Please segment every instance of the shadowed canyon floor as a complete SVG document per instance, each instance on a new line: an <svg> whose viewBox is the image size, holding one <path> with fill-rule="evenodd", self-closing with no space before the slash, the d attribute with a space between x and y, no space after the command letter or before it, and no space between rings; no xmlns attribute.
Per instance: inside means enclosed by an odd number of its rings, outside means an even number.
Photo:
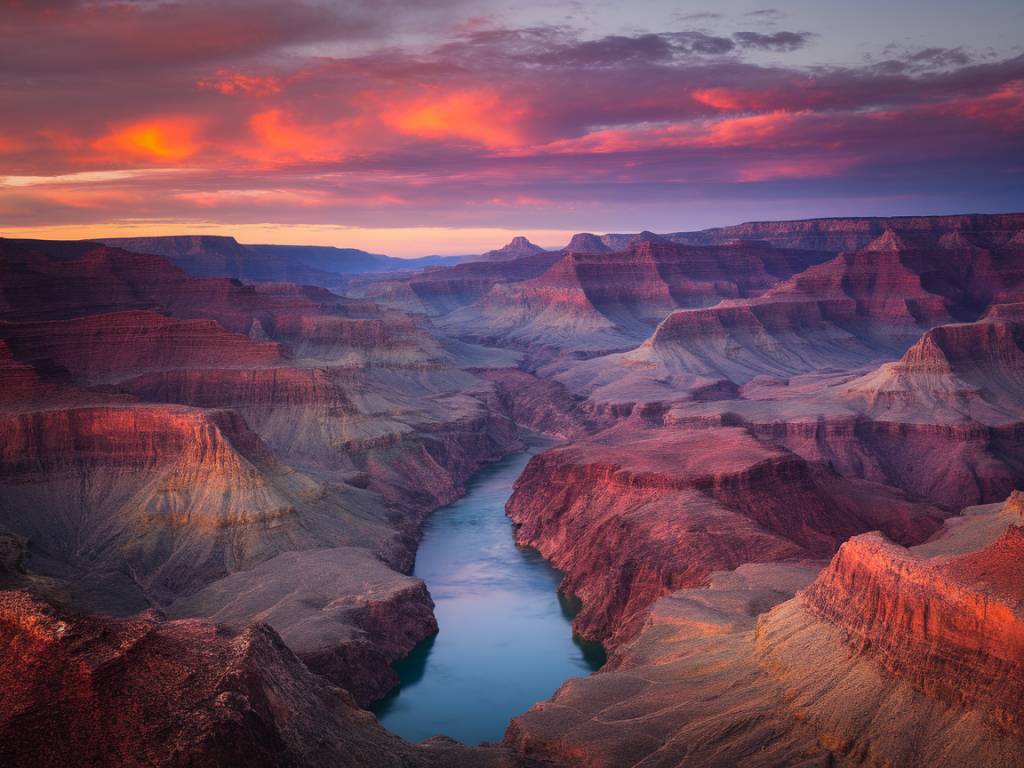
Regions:
<svg viewBox="0 0 1024 768"><path fill-rule="evenodd" d="M460 264L386 273L330 266L330 253L273 251L202 239L154 238L128 244L172 259L96 243L0 240L0 653L0 760L6 765L265 765L904 766L1024 765L1024 537L1024 214L763 222L687 234L577 235L563 251L543 251L524 239ZM414 746L383 729L363 708L393 692L402 672L406 685L376 710L401 735L501 739L501 746L466 747L442 737ZM483 653L504 643L535 663L485 682ZM571 631L608 649L608 663L588 678L582 658ZM572 631L558 607L554 566L573 610ZM522 449L534 432L555 442L526 461ZM540 617L536 648L513 638ZM436 718L401 724L411 706ZM407 669L425 658L418 683Z"/></svg>

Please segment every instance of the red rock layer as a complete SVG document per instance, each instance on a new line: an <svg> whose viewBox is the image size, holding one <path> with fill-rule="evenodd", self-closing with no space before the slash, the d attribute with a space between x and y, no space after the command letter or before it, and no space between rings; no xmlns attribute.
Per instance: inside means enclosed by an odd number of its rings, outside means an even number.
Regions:
<svg viewBox="0 0 1024 768"><path fill-rule="evenodd" d="M621 349L649 334L652 328L674 308L709 306L724 298L754 295L816 261L815 255L802 251L781 251L753 242L710 247L681 246L646 232L620 252L580 252L568 248L560 260L535 279L496 286L477 303L445 318L444 327L459 335L503 343L539 345L551 348L590 352Z"/></svg>
<svg viewBox="0 0 1024 768"><path fill-rule="evenodd" d="M831 563L802 596L807 610L841 628L853 650L875 659L891 674L910 682L928 695L965 706L982 706L999 724L1020 736L1024 735L1024 577L1020 564L1024 559L1024 528L1010 528L999 540L983 550L943 562L926 561L872 533L845 543Z"/></svg>
<svg viewBox="0 0 1024 768"><path fill-rule="evenodd" d="M669 240L698 244L712 244L737 238L764 240L778 247L831 251L854 251L864 247L888 229L903 235L927 238L933 241L947 234L956 233L988 245L1004 245L1024 227L1024 214L975 214L963 215L920 217L835 218L794 221L754 222L696 232L682 232L665 235Z"/></svg>
<svg viewBox="0 0 1024 768"><path fill-rule="evenodd" d="M163 621L154 612L123 620L61 614L20 592L0 592L0 751L0 762L12 768L47 768L59 766L166 766L203 768L228 765L267 767L285 765L371 767L483 765L516 765L508 753L441 746L434 748L414 748L383 730L370 714L357 709L349 695L308 671L272 629L261 623L234 634L201 620Z"/></svg>
<svg viewBox="0 0 1024 768"><path fill-rule="evenodd" d="M847 390L847 397L863 405L874 415L934 412L939 419L944 411L955 411L982 423L997 423L1015 420L1024 407L1024 322L1001 319L998 311L975 323L946 325L931 329L896 362L884 365L876 372L851 383Z"/></svg>
<svg viewBox="0 0 1024 768"><path fill-rule="evenodd" d="M25 323L0 323L0 335L20 359L56 365L66 370L77 380L86 383L113 381L148 370L236 366L271 365L282 360L279 344L265 342L256 342L243 335L228 332L211 320L176 320L146 310L92 316L65 321Z"/></svg>
<svg viewBox="0 0 1024 768"><path fill-rule="evenodd" d="M880 527L907 543L921 541L937 529L941 515L927 506L909 503L882 488L846 483L825 468L812 466L793 454L764 447L741 429L696 430L640 429L627 424L568 447L552 449L533 458L517 482L506 510L518 528L516 540L535 547L566 574L564 589L581 597L583 607L574 624L582 636L604 640L614 635L616 643L636 631L652 601L673 589L701 584L713 570L732 569L745 562L762 562L828 556L850 535Z"/></svg>
<svg viewBox="0 0 1024 768"><path fill-rule="evenodd" d="M398 563L405 549L379 509L366 500L365 510L348 511L339 493L278 464L265 445L232 411L199 411L175 406L137 407L86 407L0 415L0 484L5 502L0 509L0 524L29 538L46 563L59 563L79 574L116 575L131 579L120 587L160 605L236 570L245 569L287 550L358 544L378 551ZM96 585L92 603L117 602L117 596Z"/></svg>
<svg viewBox="0 0 1024 768"><path fill-rule="evenodd" d="M219 323L224 329L260 340L282 341L300 354L329 359L356 350L371 350L400 365L434 364L440 355L440 347L404 315L385 312L370 302L347 299L320 288L282 284L244 285L235 279L192 278L159 257L136 254L92 243L0 240L0 255L7 266L1 278L0 318L16 321L64 319L136 309L153 309L181 319L203 319Z"/></svg>
<svg viewBox="0 0 1024 768"><path fill-rule="evenodd" d="M768 419L751 424L750 429L758 436L794 451L808 460L828 462L843 476L861 478L902 488L919 498L927 499L953 510L977 503L991 503L1005 497L1013 488L1024 466L1024 424L995 427L976 423L932 424L923 421L907 422L845 415L833 417L826 416L812 420L775 421Z"/></svg>

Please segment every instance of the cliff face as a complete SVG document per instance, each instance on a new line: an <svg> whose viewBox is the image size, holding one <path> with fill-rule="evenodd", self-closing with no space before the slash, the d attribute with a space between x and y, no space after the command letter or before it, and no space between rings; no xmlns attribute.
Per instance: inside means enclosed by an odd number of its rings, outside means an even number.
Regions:
<svg viewBox="0 0 1024 768"><path fill-rule="evenodd" d="M306 766L511 766L521 763L500 750L472 750L448 746L414 748L383 730L369 713L359 710L349 695L308 671L273 630L261 623L233 633L201 620L165 621L152 612L121 620L61 613L21 592L0 592L0 650L6 662L0 669L0 758L8 766L114 765L137 766L301 765Z"/></svg>
<svg viewBox="0 0 1024 768"><path fill-rule="evenodd" d="M929 696L964 706L978 706L990 711L995 721L1020 736L1024 734L1024 528L1012 527L985 549L938 563L928 562L874 533L850 539L802 597L805 610L840 628L852 649L878 662L888 673L906 680Z"/></svg>
<svg viewBox="0 0 1024 768"><path fill-rule="evenodd" d="M583 607L574 626L585 637L619 642L636 631L653 600L677 588L702 584L712 571L735 568L743 563L828 557L849 535L879 527L906 542L922 541L936 529L942 513L925 505L911 503L882 488L847 482L822 467L812 467L794 454L765 447L740 429L678 430L637 428L629 424L567 447L552 449L533 458L517 482L506 510L517 527L517 540L535 547L566 574L563 589L582 598Z"/></svg>
<svg viewBox="0 0 1024 768"><path fill-rule="evenodd" d="M875 217L814 219L797 221L749 222L743 224L694 232L679 232L663 236L679 243L710 244L738 238L763 240L780 247L840 252L859 250L888 230L933 242L945 235L956 233L978 243L1001 245L1012 239L1024 226L1024 214L971 214L965 215L919 217Z"/></svg>
<svg viewBox="0 0 1024 768"><path fill-rule="evenodd" d="M644 337L673 308L707 306L725 298L754 295L814 262L816 255L805 252L779 251L760 243L739 243L710 247L691 247L675 244L646 232L621 251L595 250L591 240L575 239L559 261L533 280L498 285L476 303L446 317L445 328L460 335L498 339L506 343L538 345L560 349L592 351L620 348Z"/></svg>
<svg viewBox="0 0 1024 768"><path fill-rule="evenodd" d="M881 366L878 371L851 383L847 390L847 397L878 417L906 416L912 413L957 413L985 424L1008 420L1019 414L1024 392L1024 322L1000 319L1000 306L1005 314L1011 307L997 304L996 313L975 323L940 326L929 331L896 362Z"/></svg>
<svg viewBox="0 0 1024 768"><path fill-rule="evenodd" d="M512 721L505 741L528 754L595 768L660 764L688 767L810 765L863 766L898 765L995 766L1019 764L1024 753L1020 729L1021 604L1024 588L1020 570L1020 515L1012 498L1005 504L968 510L964 518L953 518L927 543L907 551L872 532L849 540L816 578L814 565L752 564L712 575L706 588L678 590L656 601L638 635L616 648L606 667L596 675L567 682L553 698Z"/></svg>
<svg viewBox="0 0 1024 768"><path fill-rule="evenodd" d="M0 323L0 336L21 360L58 366L68 371L74 379L86 384L107 383L149 370L204 367L271 365L282 360L282 350L277 343L254 341L244 335L228 332L212 320L178 321L147 310L90 316L73 320L27 323Z"/></svg>

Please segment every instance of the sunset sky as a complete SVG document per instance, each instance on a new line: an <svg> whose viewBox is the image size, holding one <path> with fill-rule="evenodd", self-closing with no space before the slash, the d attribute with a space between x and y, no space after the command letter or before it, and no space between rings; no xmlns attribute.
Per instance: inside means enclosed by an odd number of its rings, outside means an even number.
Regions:
<svg viewBox="0 0 1024 768"><path fill-rule="evenodd" d="M104 235L206 233L234 234L243 242L320 243L363 248L402 256L485 251L522 232L544 246L561 246L572 231L674 231L764 218L1024 210L1024 4L1018 0L898 0L755 2L498 2L461 0L349 2L0 0L0 235L74 238Z"/></svg>

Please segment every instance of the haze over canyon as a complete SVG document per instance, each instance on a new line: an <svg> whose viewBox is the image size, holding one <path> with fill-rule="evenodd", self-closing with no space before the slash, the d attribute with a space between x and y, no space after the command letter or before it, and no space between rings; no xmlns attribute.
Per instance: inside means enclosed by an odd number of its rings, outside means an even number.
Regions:
<svg viewBox="0 0 1024 768"><path fill-rule="evenodd" d="M12 768L1024 768L1024 5L1009 0L881 2L574 2L470 0L0 0L0 767Z"/></svg>

